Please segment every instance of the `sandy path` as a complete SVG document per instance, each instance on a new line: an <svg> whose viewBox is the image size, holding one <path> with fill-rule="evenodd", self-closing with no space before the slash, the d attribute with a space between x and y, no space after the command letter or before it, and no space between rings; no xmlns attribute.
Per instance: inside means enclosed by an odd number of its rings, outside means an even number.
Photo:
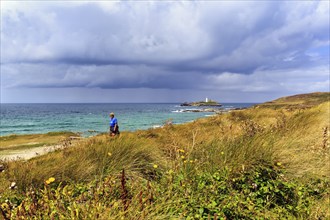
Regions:
<svg viewBox="0 0 330 220"><path fill-rule="evenodd" d="M57 149L63 148L63 145L54 145L50 146L46 146L31 148L27 149L13 150L8 150L0 151L0 160L22 160L20 159L26 160L30 159L34 157L48 153L56 150Z"/></svg>

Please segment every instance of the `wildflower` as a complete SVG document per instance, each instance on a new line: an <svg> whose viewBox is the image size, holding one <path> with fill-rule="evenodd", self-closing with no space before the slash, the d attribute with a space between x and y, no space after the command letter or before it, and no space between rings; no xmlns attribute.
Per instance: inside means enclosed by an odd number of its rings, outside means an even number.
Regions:
<svg viewBox="0 0 330 220"><path fill-rule="evenodd" d="M282 165L281 162L277 162L276 164L277 166L281 166Z"/></svg>
<svg viewBox="0 0 330 220"><path fill-rule="evenodd" d="M55 179L54 177L50 177L49 179L45 181L46 185L48 185L56 180Z"/></svg>
<svg viewBox="0 0 330 220"><path fill-rule="evenodd" d="M110 152L108 152L108 156L110 156L111 158L112 154L111 152Z"/></svg>
<svg viewBox="0 0 330 220"><path fill-rule="evenodd" d="M9 189L13 189L17 188L16 183L17 182L12 182L9 188Z"/></svg>
<svg viewBox="0 0 330 220"><path fill-rule="evenodd" d="M5 210L9 208L9 205L6 203L2 203L1 206L1 208Z"/></svg>
<svg viewBox="0 0 330 220"><path fill-rule="evenodd" d="M191 160L190 159L190 163L193 163L195 161Z"/></svg>
<svg viewBox="0 0 330 220"><path fill-rule="evenodd" d="M224 155L224 152L222 150L221 155Z"/></svg>
<svg viewBox="0 0 330 220"><path fill-rule="evenodd" d="M179 149L179 153L180 152L184 153L185 151L183 149Z"/></svg>
<svg viewBox="0 0 330 220"><path fill-rule="evenodd" d="M186 158L184 157L186 156L181 156L182 159Z"/></svg>
<svg viewBox="0 0 330 220"><path fill-rule="evenodd" d="M184 163L187 163L187 160L184 160Z"/></svg>
<svg viewBox="0 0 330 220"><path fill-rule="evenodd" d="M155 169L159 167L157 166L159 165L155 164L153 166Z"/></svg>

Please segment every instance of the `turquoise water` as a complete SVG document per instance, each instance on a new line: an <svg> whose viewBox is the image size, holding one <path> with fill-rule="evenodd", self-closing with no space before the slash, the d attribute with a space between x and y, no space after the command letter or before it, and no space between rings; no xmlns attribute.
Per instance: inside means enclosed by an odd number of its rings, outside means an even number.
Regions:
<svg viewBox="0 0 330 220"><path fill-rule="evenodd" d="M132 131L142 129L146 129L163 125L167 120L171 120L174 124L178 124L192 121L198 118L205 117L212 115L214 113L194 112L182 112L183 109L189 109L197 107L182 107L176 103L150 104L125 104L122 103L118 104L1 104L0 136L15 134L26 134L45 133L53 131L65 131L80 132L86 136L108 131L109 113L113 111L119 122L120 131ZM241 107L248 107L254 105L250 103L225 103L221 108L226 109Z"/></svg>

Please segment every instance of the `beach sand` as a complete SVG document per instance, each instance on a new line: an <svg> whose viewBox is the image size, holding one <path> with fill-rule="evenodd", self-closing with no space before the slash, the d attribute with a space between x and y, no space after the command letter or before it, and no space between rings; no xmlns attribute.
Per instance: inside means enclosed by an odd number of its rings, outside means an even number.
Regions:
<svg viewBox="0 0 330 220"><path fill-rule="evenodd" d="M64 146L59 144L57 145L46 146L31 148L27 149L13 150L5 150L1 151L0 160L27 160L37 156L43 155L56 150L59 149L64 148Z"/></svg>

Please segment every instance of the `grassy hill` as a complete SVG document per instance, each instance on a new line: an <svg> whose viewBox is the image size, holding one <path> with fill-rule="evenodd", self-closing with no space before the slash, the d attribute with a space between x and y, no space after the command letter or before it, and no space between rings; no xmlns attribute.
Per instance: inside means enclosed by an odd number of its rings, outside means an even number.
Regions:
<svg viewBox="0 0 330 220"><path fill-rule="evenodd" d="M330 101L330 93L328 92L317 92L313 93L307 94L302 94L280 98L273 101L267 102L259 105L257 106L278 109L276 108L296 109L300 109L312 107L321 103L325 102Z"/></svg>
<svg viewBox="0 0 330 220"><path fill-rule="evenodd" d="M4 162L5 172L0 173L1 214L4 219L28 218L45 219L257 219L330 219L329 203L330 191L329 137L330 93L313 93L282 98L247 109L222 114L181 125L167 125L161 128L132 132L122 132L121 137L111 138L104 134L81 140L64 149L26 161ZM8 188L15 181L15 186Z"/></svg>

